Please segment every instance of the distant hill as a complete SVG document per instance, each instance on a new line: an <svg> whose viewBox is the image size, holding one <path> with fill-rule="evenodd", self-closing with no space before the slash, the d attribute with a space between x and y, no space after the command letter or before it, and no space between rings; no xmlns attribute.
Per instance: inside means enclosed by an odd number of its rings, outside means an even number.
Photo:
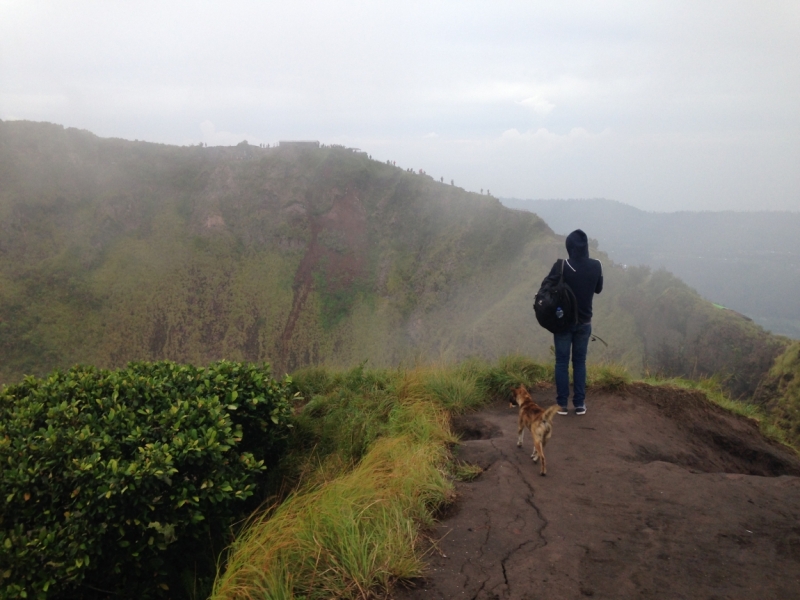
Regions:
<svg viewBox="0 0 800 600"><path fill-rule="evenodd" d="M616 263L631 265L646 265L655 269L664 268L681 278L707 299L747 315L765 328L776 333L800 339L800 247L796 242L800 237L800 212L688 212L658 213L646 212L615 201L601 199L585 200L530 200L502 199L505 206L534 212L542 217L557 233L564 234L582 227Z"/></svg>
<svg viewBox="0 0 800 600"><path fill-rule="evenodd" d="M555 259L565 254L564 240L536 215L504 208L498 200L399 169L341 147L264 149L243 143L233 147L182 147L100 138L88 132L45 123L0 121L0 383L82 362L112 368L133 360L167 359L202 364L221 358L271 362L279 372L315 363L346 367L367 360L374 366L480 356L491 359L514 351L549 361L552 337L536 324L531 305L535 291ZM786 344L740 316L714 307L669 273L615 266L599 251L606 264L606 290L596 299L594 327L609 344L592 343L589 360L622 362L634 371L694 376L722 373L734 395L750 395Z"/></svg>

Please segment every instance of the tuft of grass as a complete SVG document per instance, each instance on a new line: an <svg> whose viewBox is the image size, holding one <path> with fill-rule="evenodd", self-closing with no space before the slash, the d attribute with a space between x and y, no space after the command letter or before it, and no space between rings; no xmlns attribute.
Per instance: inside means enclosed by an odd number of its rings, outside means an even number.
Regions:
<svg viewBox="0 0 800 600"><path fill-rule="evenodd" d="M298 392L305 398L310 398L316 395L325 394L331 390L333 381L333 377L329 369L322 367L307 367L297 371L292 374L292 380Z"/></svg>
<svg viewBox="0 0 800 600"><path fill-rule="evenodd" d="M592 365L588 367L587 384L591 387L609 392L618 392L623 390L632 380L631 376L627 369L623 365L613 364Z"/></svg>
<svg viewBox="0 0 800 600"><path fill-rule="evenodd" d="M532 388L554 379L554 365L546 365L524 356L511 355L500 358L494 365L479 359L472 359L455 366L442 365L429 367L420 367L408 373L406 378L409 393L429 397L452 414L459 414L476 409L496 399L511 400L511 390L520 385Z"/></svg>
<svg viewBox="0 0 800 600"><path fill-rule="evenodd" d="M420 528L432 525L432 516L442 504L453 498L449 449L456 441L449 428L448 408L475 404L476 396L469 378L447 377L445 369L415 369L409 372L381 370L367 372L363 365L339 374L320 369L306 370L293 376L296 385L307 394L315 394L298 416L290 469L299 485L284 501L254 517L230 549L225 572L218 575L212 599L287 598L367 598L376 593L385 593L394 579L418 576L422 565L417 548ZM296 458L305 451L305 459Z"/></svg>
<svg viewBox="0 0 800 600"><path fill-rule="evenodd" d="M456 460L451 463L450 469L453 477L457 480L467 482L472 481L478 477L483 472L483 468L478 465Z"/></svg>
<svg viewBox="0 0 800 600"><path fill-rule="evenodd" d="M444 366L418 368L406 373L404 394L409 397L427 398L452 414L460 414L477 408L483 405L486 400L476 372L468 370L461 370Z"/></svg>
<svg viewBox="0 0 800 600"><path fill-rule="evenodd" d="M511 400L511 389L521 385L532 388L543 383L552 381L554 377L554 366L550 364L544 364L521 355L509 355L500 358L494 366L483 361L473 359L464 363L458 367L459 372L469 373L476 377L478 385L485 402L498 399Z"/></svg>

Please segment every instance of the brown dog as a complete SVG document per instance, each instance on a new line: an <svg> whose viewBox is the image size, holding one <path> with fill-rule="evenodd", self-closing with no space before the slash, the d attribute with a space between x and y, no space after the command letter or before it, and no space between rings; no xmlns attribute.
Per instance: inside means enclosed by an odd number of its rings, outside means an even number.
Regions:
<svg viewBox="0 0 800 600"><path fill-rule="evenodd" d="M544 410L534 402L530 394L524 386L521 385L513 390L514 399L519 408L517 447L522 447L524 429L530 429L533 439L534 448L531 457L535 463L541 456L541 475L546 476L546 461L544 453L544 448L552 433L552 420L558 409L557 404Z"/></svg>

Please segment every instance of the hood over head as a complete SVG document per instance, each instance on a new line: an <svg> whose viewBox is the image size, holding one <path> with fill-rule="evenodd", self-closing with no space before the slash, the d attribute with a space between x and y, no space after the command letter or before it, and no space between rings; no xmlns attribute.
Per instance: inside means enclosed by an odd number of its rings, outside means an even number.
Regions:
<svg viewBox="0 0 800 600"><path fill-rule="evenodd" d="M589 250L588 237L581 229L577 229L569 234L566 239L566 247L570 259L589 258Z"/></svg>

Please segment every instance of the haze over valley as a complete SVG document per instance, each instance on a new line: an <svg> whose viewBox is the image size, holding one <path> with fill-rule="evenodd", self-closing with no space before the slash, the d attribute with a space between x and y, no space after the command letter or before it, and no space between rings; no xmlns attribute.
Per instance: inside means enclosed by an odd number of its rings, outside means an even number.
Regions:
<svg viewBox="0 0 800 600"><path fill-rule="evenodd" d="M501 199L505 206L531 211L542 217L555 232L564 235L581 226L617 264L643 265L672 272L710 301L742 313L770 331L800 340L800 250L794 240L800 239L800 212L777 211L765 212L689 212L661 213L647 212L610 200L535 200Z"/></svg>

